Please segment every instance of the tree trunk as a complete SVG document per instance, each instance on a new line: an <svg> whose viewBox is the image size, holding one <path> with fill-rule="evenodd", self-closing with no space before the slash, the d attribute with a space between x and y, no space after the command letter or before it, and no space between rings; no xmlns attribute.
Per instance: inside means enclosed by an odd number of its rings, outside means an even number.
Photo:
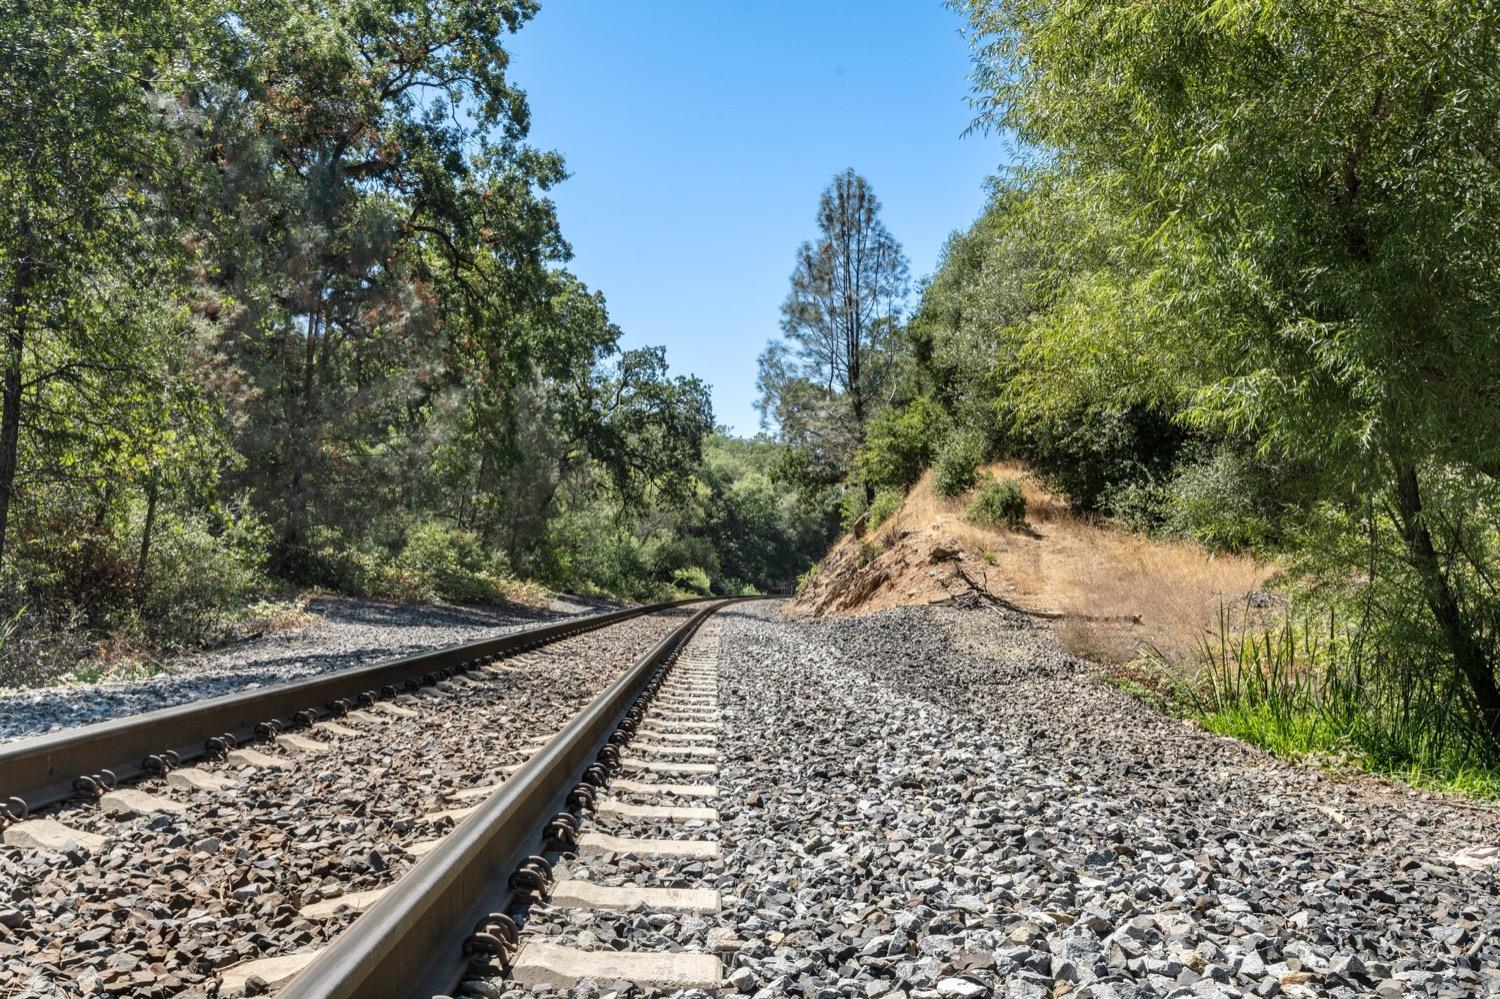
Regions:
<svg viewBox="0 0 1500 999"><path fill-rule="evenodd" d="M27 329L28 312L35 275L33 260L23 234L23 251L17 262L8 305L10 320L6 336L3 394L0 398L0 564L3 564L18 461L18 446L22 404L22 365Z"/></svg>
<svg viewBox="0 0 1500 999"><path fill-rule="evenodd" d="M311 440L315 409L317 343L321 318L321 296L315 296L315 307L309 315L304 352L300 404L292 409L295 416L290 425L287 452L291 468L286 500L286 513L281 544L281 560L283 567L290 566L293 553L303 539L303 528L306 518L306 501L305 476L310 470L314 448Z"/></svg>
<svg viewBox="0 0 1500 999"><path fill-rule="evenodd" d="M138 600L144 598L146 576L158 503L159 489L157 480L154 476L150 479L146 492L147 504L145 514L136 574L138 590Z"/></svg>
<svg viewBox="0 0 1500 999"><path fill-rule="evenodd" d="M1437 624L1443 641L1453 658L1456 666L1469 685L1480 713L1485 733L1492 748L1500 749L1500 688L1497 684L1494 667L1470 624L1465 621L1458 599L1441 567L1432 537L1423 517L1423 506L1417 472L1410 463L1396 462L1396 499L1408 558L1421 580L1425 601Z"/></svg>

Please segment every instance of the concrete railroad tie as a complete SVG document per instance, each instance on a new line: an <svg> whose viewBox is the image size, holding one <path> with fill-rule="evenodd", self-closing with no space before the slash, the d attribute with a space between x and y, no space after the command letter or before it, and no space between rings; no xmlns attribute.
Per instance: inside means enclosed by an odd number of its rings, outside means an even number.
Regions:
<svg viewBox="0 0 1500 999"><path fill-rule="evenodd" d="M721 959L711 954L585 951L528 940L519 951L512 972L513 980L529 988L542 984L571 989L580 979L590 979L596 982L630 981L639 985L649 984L661 988L690 989L710 989L718 986L722 967Z"/></svg>
<svg viewBox="0 0 1500 999"><path fill-rule="evenodd" d="M97 834L71 828L53 819L43 818L22 821L6 827L3 834L3 842L6 846L64 852L71 850L81 850L85 852L95 852L103 846L106 838Z"/></svg>
<svg viewBox="0 0 1500 999"><path fill-rule="evenodd" d="M618 793L628 793L646 795L666 795L678 797L697 797L701 798L716 797L718 793L717 786L710 784L679 784L643 782L622 778L610 782L609 789Z"/></svg>
<svg viewBox="0 0 1500 999"><path fill-rule="evenodd" d="M721 857L720 844L712 841L659 839L636 839L595 832L584 832L579 839L579 850L584 851L633 855L649 855L678 858L712 860Z"/></svg>
<svg viewBox="0 0 1500 999"><path fill-rule="evenodd" d="M646 760L639 757L625 756L621 760L622 769L633 772L669 775L685 775L708 776L717 775L718 769L714 763L704 763Z"/></svg>

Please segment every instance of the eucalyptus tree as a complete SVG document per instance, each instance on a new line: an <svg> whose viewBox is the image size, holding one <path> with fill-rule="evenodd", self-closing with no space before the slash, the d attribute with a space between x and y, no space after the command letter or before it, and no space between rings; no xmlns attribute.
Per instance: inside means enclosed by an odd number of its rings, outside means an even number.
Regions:
<svg viewBox="0 0 1500 999"><path fill-rule="evenodd" d="M1046 316L1033 324L1028 359L1035 405L1068 384L1095 396L1166 397L1200 425L1256 433L1265 450L1316 463L1342 510L1367 511L1360 562L1342 566L1389 588L1378 617L1409 618L1418 607L1428 638L1462 679L1487 740L1500 748L1496 576L1500 530L1500 337L1500 77L1500 6L1407 0L1269 5L1251 0L1055 3L1042 0L971 0L965 3L975 45L978 124L1011 130L1034 153L1028 181L1070 267Z"/></svg>

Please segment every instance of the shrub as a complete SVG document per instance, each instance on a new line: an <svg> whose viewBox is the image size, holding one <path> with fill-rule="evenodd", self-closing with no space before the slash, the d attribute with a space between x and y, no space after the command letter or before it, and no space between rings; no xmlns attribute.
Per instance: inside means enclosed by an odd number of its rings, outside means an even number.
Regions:
<svg viewBox="0 0 1500 999"><path fill-rule="evenodd" d="M886 408L868 424L866 442L854 460L858 476L878 488L905 489L916 482L924 469L932 463L935 449L947 425L947 416L935 401L923 395L899 408Z"/></svg>
<svg viewBox="0 0 1500 999"><path fill-rule="evenodd" d="M436 598L462 602L482 602L503 599L506 570L504 561L498 552L486 553L476 533L434 520L416 525L408 532L404 549L394 563L392 577L398 586Z"/></svg>
<svg viewBox="0 0 1500 999"><path fill-rule="evenodd" d="M314 587L353 596L374 596L382 591L389 560L373 552L359 548L335 528L318 525L310 529L307 544L299 564L299 580Z"/></svg>
<svg viewBox="0 0 1500 999"><path fill-rule="evenodd" d="M135 555L111 525L76 524L76 513L59 511L55 516L42 517L27 523L17 533L10 562L23 599L46 615L58 612L66 616L78 615L80 623L92 628L105 628L115 624L120 616L129 617L149 587L149 581L138 576Z"/></svg>
<svg viewBox="0 0 1500 999"><path fill-rule="evenodd" d="M1129 530L1153 535L1162 533L1164 527L1169 494L1166 488L1151 481L1132 480L1107 488L1101 499L1100 506L1115 523Z"/></svg>
<svg viewBox="0 0 1500 999"><path fill-rule="evenodd" d="M21 604L12 611L8 606L0 620L0 688L37 686L52 682L69 674L91 658L96 650L93 637L83 625L81 614L66 613L60 608L41 609ZM6 585L7 593L14 592L14 586Z"/></svg>
<svg viewBox="0 0 1500 999"><path fill-rule="evenodd" d="M897 490L890 489L878 492L869 509L869 528L872 530L878 527L899 510L904 501L904 494Z"/></svg>
<svg viewBox="0 0 1500 999"><path fill-rule="evenodd" d="M840 522L844 530L854 530L860 519L868 510L864 491L854 483L844 490L839 499Z"/></svg>
<svg viewBox="0 0 1500 999"><path fill-rule="evenodd" d="M1102 511L1111 495L1126 483L1160 481L1170 474L1188 440L1185 431L1173 421L1171 412L1148 406L1132 406L1121 409L1073 408L1038 422L1030 422L1013 448L1080 512Z"/></svg>
<svg viewBox="0 0 1500 999"><path fill-rule="evenodd" d="M978 526L991 529L1018 529L1024 525L1026 512L1025 499L1018 483L1010 479L998 479L988 474L976 496L965 511L965 519Z"/></svg>
<svg viewBox="0 0 1500 999"><path fill-rule="evenodd" d="M153 533L149 571L150 587L139 608L144 630L156 641L178 646L221 637L246 604L266 587L264 565L270 534L264 522L246 505L223 511L216 523L203 514L181 512L160 518ZM139 525L132 525L132 536L140 530Z"/></svg>
<svg viewBox="0 0 1500 999"><path fill-rule="evenodd" d="M708 572L699 565L676 569L672 575L673 585L683 590L699 595L709 595L711 587L711 583Z"/></svg>
<svg viewBox="0 0 1500 999"><path fill-rule="evenodd" d="M1166 531L1191 539L1211 551L1239 551L1262 547L1272 536L1272 512L1261 498L1254 471L1240 458L1226 450L1219 450L1206 458L1183 466L1165 488L1164 527Z"/></svg>
<svg viewBox="0 0 1500 999"><path fill-rule="evenodd" d="M949 498L956 498L968 492L975 484L978 467L983 457L981 444L975 437L965 434L958 434L949 438L940 451L933 467L933 487L939 495Z"/></svg>

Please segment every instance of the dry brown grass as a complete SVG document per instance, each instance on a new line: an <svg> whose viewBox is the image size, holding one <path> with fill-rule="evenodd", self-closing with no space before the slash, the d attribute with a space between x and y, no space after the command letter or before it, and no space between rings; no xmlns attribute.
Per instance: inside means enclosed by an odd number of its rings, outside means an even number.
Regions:
<svg viewBox="0 0 1500 999"><path fill-rule="evenodd" d="M926 475L912 490L903 507L875 532L875 539L892 554L882 559L890 578L846 612L865 613L892 605L930 602L953 595L953 576L934 572L931 550L958 549L966 573L992 594L1029 611L1063 615L1056 623L1061 640L1072 653L1099 661L1124 662L1153 646L1173 660L1189 656L1205 635L1217 629L1221 606L1238 604L1265 586L1277 567L1239 556L1211 556L1193 545L1149 538L1073 514L1062 498L1048 490L1019 463L997 463L984 471L1017 481L1027 501L1027 529L1017 532L990 530L967 523L962 516L968 501L939 498Z"/></svg>

